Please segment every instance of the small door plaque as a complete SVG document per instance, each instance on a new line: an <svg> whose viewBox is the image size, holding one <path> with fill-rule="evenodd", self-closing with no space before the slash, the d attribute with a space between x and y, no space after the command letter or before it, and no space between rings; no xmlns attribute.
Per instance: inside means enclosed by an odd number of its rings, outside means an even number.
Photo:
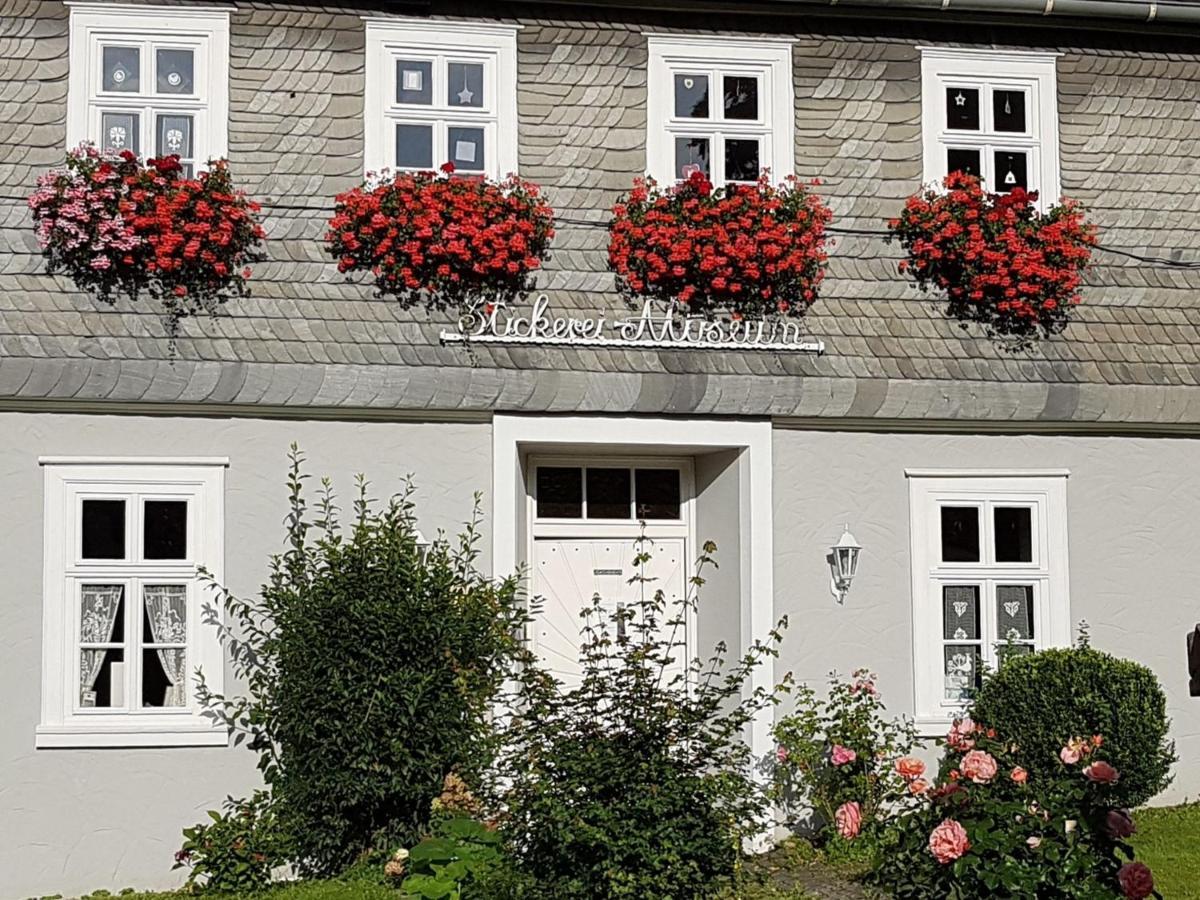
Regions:
<svg viewBox="0 0 1200 900"><path fill-rule="evenodd" d="M593 569L593 576L621 576L623 573L623 569Z"/></svg>

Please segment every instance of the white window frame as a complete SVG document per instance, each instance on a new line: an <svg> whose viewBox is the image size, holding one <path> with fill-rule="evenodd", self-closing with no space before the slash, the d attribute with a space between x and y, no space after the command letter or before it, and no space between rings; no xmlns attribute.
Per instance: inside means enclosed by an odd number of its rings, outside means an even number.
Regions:
<svg viewBox="0 0 1200 900"><path fill-rule="evenodd" d="M156 117L161 114L179 113L193 116L193 156L196 172L205 168L208 161L228 156L229 9L194 6L151 6L99 3L70 3L70 41L66 132L68 150L90 140L101 147L101 114L105 111L126 111L140 113L140 156L146 159L157 155L155 145ZM140 45L144 90L134 94L106 93L101 90L102 47L108 44ZM194 95L158 95L153 92L153 47L163 45L194 50Z"/></svg>
<svg viewBox="0 0 1200 900"><path fill-rule="evenodd" d="M675 184L675 137L710 137L710 173L713 184L723 184L724 167L723 139L756 136L760 141L760 166L769 169L774 184L795 173L795 113L792 41L787 39L757 39L734 37L703 39L692 36L648 34L646 172L662 186ZM715 119L697 120L674 116L674 74L708 74L710 87L710 112L714 111L721 75L754 75L760 79L760 119L753 121Z"/></svg>
<svg viewBox="0 0 1200 900"><path fill-rule="evenodd" d="M521 26L512 24L364 17L366 32L366 73L364 97L364 168L366 173L404 170L396 166L396 124L431 124L434 128L432 169L437 170L447 159L444 135L447 126L483 127L486 163L482 174L496 179L518 172L518 146L516 36ZM438 85L444 83L437 73L443 73L448 62L482 63L485 68L484 109L455 109L438 102ZM396 104L396 59L416 58L434 63L434 102L430 107Z"/></svg>
<svg viewBox="0 0 1200 900"><path fill-rule="evenodd" d="M1058 203L1061 196L1059 133L1056 72L1057 53L935 47L920 47L922 62L922 126L924 183L940 184L948 171L947 151L950 146L979 149L985 189L1001 192L1005 186L996 184L993 150L1022 150L1028 152L1028 188L1039 192L1038 207L1044 210ZM1022 90L1027 96L1026 116L1028 129L1024 134L997 132L989 126L992 116L990 91L994 89ZM946 89L954 86L980 90L980 132L947 129Z"/></svg>
<svg viewBox="0 0 1200 900"><path fill-rule="evenodd" d="M220 583L224 574L224 474L228 461L222 458L90 458L44 457L39 460L44 472L44 525L42 715L36 734L36 747L151 747L227 745L227 729L204 715L195 698L195 669L202 669L207 686L217 694L224 689L224 658L216 626L209 621L208 610L223 622L221 604L205 589L196 572L201 565ZM108 578L136 586L142 581L186 584L189 589L187 627L188 708L161 708L89 709L79 708L79 587L83 582ZM140 539L141 503L154 497L186 498L189 503L188 559L178 561L142 561L136 547ZM99 496L133 497L132 505L127 501L125 523L129 560L81 560L79 548L81 499ZM137 685L139 637L126 632L128 685ZM141 596L130 588L125 599L127 606Z"/></svg>
<svg viewBox="0 0 1200 900"><path fill-rule="evenodd" d="M905 471L909 483L915 704L916 722L932 734L948 725L967 705L944 699L943 586L961 583L981 584L980 622L984 664L994 668L1002 636L997 635L993 588L997 581L1014 581L1034 585L1034 646L1037 650L1071 644L1067 504L1067 470L910 470ZM941 562L940 507L980 505L980 563ZM995 562L991 509L996 506L1032 506L1033 561L1027 563Z"/></svg>

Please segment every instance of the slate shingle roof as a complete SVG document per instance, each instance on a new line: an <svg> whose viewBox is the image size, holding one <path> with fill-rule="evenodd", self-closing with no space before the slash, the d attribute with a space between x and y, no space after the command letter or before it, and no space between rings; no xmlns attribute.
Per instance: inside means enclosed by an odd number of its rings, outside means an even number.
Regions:
<svg viewBox="0 0 1200 900"><path fill-rule="evenodd" d="M174 360L155 312L122 301L107 310L44 274L23 201L39 172L59 161L65 143L67 13L59 2L0 1L0 398L255 404L352 410L689 412L736 415L967 419L1188 425L1200 423L1200 271L1151 268L1107 255L1090 277L1085 304L1065 335L1017 355L960 329L895 273L896 252L875 238L841 237L808 329L828 346L823 358L758 353L441 346L439 322L372 297L368 286L338 277L319 243L333 194L355 183L362 167L363 14L372 11L265 3L240 4L232 17L230 155L235 174L250 193L267 201L270 260L258 267L254 297L232 304L223 318L186 321ZM1109 245L1200 259L1200 158L1193 152L1200 120L1200 66L1196 55L1160 38L1128 36L1057 47L1064 191L1086 202ZM542 185L563 217L604 222L608 207L644 165L646 30L671 28L678 20L642 17L616 24L532 8L511 8L523 28L518 36L521 173ZM878 228L921 179L918 44L953 36L910 24L879 35L862 26L828 25L826 34L806 18L794 38L798 173L821 178L840 225ZM605 265L605 230L563 224L541 285L558 308L620 313ZM1069 34L1032 32L1030 46L1045 47ZM753 24L798 28L795 20Z"/></svg>

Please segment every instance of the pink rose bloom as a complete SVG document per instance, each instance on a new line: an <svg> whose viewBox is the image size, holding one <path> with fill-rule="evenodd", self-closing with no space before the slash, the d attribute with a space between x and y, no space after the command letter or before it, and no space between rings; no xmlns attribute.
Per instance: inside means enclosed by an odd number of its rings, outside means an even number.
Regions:
<svg viewBox="0 0 1200 900"><path fill-rule="evenodd" d="M1131 900L1143 900L1151 895L1154 889L1154 882L1151 870L1144 863L1135 861L1126 863L1118 871L1118 882L1125 897Z"/></svg>
<svg viewBox="0 0 1200 900"><path fill-rule="evenodd" d="M915 796L918 796L925 793L929 788L928 782L921 778L916 778L909 782L908 787L909 793Z"/></svg>
<svg viewBox="0 0 1200 900"><path fill-rule="evenodd" d="M966 832L962 825L953 819L945 819L932 832L929 839L929 848L939 863L945 865L961 857L971 846Z"/></svg>
<svg viewBox="0 0 1200 900"><path fill-rule="evenodd" d="M947 742L951 748L961 750L968 750L975 746L973 736L976 730L975 724L971 718L965 717L955 721L947 737Z"/></svg>
<svg viewBox="0 0 1200 900"><path fill-rule="evenodd" d="M847 840L852 840L859 835L861 827L861 809L858 802L851 801L841 805L835 813L835 823L838 833Z"/></svg>
<svg viewBox="0 0 1200 900"><path fill-rule="evenodd" d="M1119 772L1113 766L1103 760L1098 760L1093 762L1082 771L1089 781L1099 784L1115 784L1119 779Z"/></svg>
<svg viewBox="0 0 1200 900"><path fill-rule="evenodd" d="M965 777L978 784L987 784L996 776L998 769L996 759L984 751L972 750L965 755L960 764L960 770Z"/></svg>
<svg viewBox="0 0 1200 900"><path fill-rule="evenodd" d="M831 750L831 761L834 766L841 766L853 762L857 759L857 755L855 751L836 743Z"/></svg>
<svg viewBox="0 0 1200 900"><path fill-rule="evenodd" d="M1061 749L1060 753L1060 757L1063 762L1068 765L1073 765L1079 762L1081 755L1079 748L1071 744L1069 744Z"/></svg>
<svg viewBox="0 0 1200 900"><path fill-rule="evenodd" d="M902 777L908 780L919 778L925 773L926 767L924 763L919 759L911 756L905 756L897 760L895 764L895 771Z"/></svg>
<svg viewBox="0 0 1200 900"><path fill-rule="evenodd" d="M786 762L789 756L789 752L787 748L783 746L779 746L776 752L777 760L781 763Z"/></svg>
<svg viewBox="0 0 1200 900"><path fill-rule="evenodd" d="M1011 770L1010 777L1013 782L1019 784L1025 784L1028 780L1028 774L1026 770L1020 766L1016 766Z"/></svg>

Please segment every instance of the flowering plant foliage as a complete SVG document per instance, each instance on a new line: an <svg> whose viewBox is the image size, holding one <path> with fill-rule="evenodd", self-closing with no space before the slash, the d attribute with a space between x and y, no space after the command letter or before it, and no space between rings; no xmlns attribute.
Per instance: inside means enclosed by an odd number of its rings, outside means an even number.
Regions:
<svg viewBox="0 0 1200 900"><path fill-rule="evenodd" d="M1019 344L1064 330L1072 306L1081 302L1079 291L1096 239L1095 227L1085 222L1082 209L1069 199L1043 213L1036 208L1037 193L1018 188L1007 194L986 193L976 178L956 171L944 179L944 191L930 189L909 198L900 217L888 223L893 236L908 253L899 265L901 272L910 272L922 290L939 289L946 293L948 314L962 322L981 322L992 336L1017 337Z"/></svg>
<svg viewBox="0 0 1200 900"><path fill-rule="evenodd" d="M884 719L885 709L873 674L860 668L848 680L831 673L827 697L821 700L807 684L796 687L796 711L777 721L773 733L777 746L774 767L774 793L789 826L811 826L821 839L828 840L835 833L845 840L855 840L863 831L874 832L881 824L889 802L902 793L910 779L920 779L926 765L909 754L917 739L911 722Z"/></svg>
<svg viewBox="0 0 1200 900"><path fill-rule="evenodd" d="M725 314L736 320L777 314L802 315L815 302L826 264L825 229L832 213L810 186L790 177L783 186L772 186L765 175L755 184L738 184L715 189L702 173L695 173L679 185L662 189L651 179L638 179L629 193L614 206L610 226L609 261L620 291L631 300L655 299L677 303L691 312L709 317Z"/></svg>
<svg viewBox="0 0 1200 900"><path fill-rule="evenodd" d="M553 233L553 213L535 185L512 176L498 183L481 178L454 176L454 166L447 162L440 172L403 172L378 178L339 195L326 237L328 251L337 259L339 272L370 271L380 294L394 297L407 307L422 302L433 308L466 307L484 300L508 299L529 289L531 275L546 260Z"/></svg>
<svg viewBox="0 0 1200 900"><path fill-rule="evenodd" d="M228 298L248 295L249 263L263 259L260 246L265 234L257 218L259 205L234 188L226 162L217 160L195 178L185 177L177 155L142 161L128 150L116 153L85 144L67 154L65 167L44 172L29 200L38 239L51 272L64 271L78 287L111 304L119 291L136 299L144 292L162 303L172 337L181 318L202 312L214 313Z"/></svg>
<svg viewBox="0 0 1200 900"><path fill-rule="evenodd" d="M1133 859L1133 850L1126 841L1136 828L1129 812L1114 805L1113 787L1121 775L1105 758L1103 736L1073 737L1065 742L1053 774L1032 776L1020 749L992 730L967 718L956 721L942 745L946 748L939 774L932 784L909 780L905 811L896 819L874 878L900 900L943 898L1128 898L1136 900L1156 895L1149 867Z"/></svg>

